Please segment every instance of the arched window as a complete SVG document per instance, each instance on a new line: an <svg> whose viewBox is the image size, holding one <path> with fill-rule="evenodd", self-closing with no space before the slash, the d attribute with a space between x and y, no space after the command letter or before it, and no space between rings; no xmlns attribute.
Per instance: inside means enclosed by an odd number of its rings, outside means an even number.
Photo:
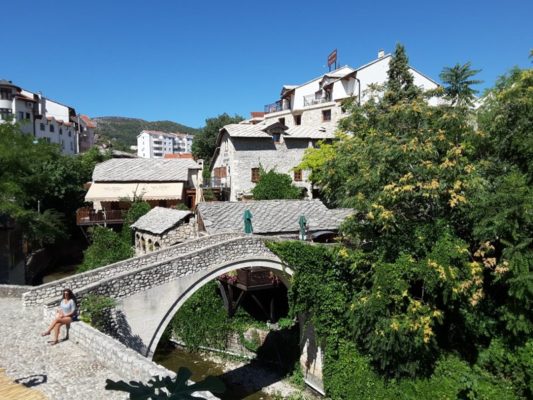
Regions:
<svg viewBox="0 0 533 400"><path fill-rule="evenodd" d="M159 242L156 241L154 244L154 248L156 252L158 250L160 249L160 245Z"/></svg>

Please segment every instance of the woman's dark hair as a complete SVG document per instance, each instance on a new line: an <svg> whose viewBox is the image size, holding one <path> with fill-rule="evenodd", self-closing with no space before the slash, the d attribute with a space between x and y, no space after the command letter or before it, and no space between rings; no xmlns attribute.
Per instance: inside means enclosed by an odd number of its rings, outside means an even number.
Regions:
<svg viewBox="0 0 533 400"><path fill-rule="evenodd" d="M63 290L63 299L65 295L66 292L68 294L68 298L69 300L71 299L75 299L75 297L71 289L67 288Z"/></svg>

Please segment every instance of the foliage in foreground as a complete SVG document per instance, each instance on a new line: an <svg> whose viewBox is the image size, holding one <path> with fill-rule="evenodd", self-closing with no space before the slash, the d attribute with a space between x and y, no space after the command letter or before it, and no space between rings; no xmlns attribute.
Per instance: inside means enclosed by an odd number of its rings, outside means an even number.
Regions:
<svg viewBox="0 0 533 400"><path fill-rule="evenodd" d="M105 328L106 312L117 304L115 300L109 297L100 295L90 294L82 299L80 309L80 316L81 320L91 325L97 329L102 331Z"/></svg>
<svg viewBox="0 0 533 400"><path fill-rule="evenodd" d="M196 392L208 391L214 393L223 393L226 389L222 381L215 377L208 375L204 380L188 385L192 374L187 368L183 367L179 369L175 378L154 376L146 383L132 381L128 383L124 381L114 381L107 378L105 389L126 392L130 394L130 399L135 399L139 400L146 399L167 399L182 400L205 399L197 395L192 395Z"/></svg>
<svg viewBox="0 0 533 400"><path fill-rule="evenodd" d="M286 174L276 172L274 169L267 171L262 168L261 167L258 182L252 190L253 198L255 200L293 199L298 199L302 198L302 190L292 184L292 180L290 176Z"/></svg>
<svg viewBox="0 0 533 400"><path fill-rule="evenodd" d="M33 248L38 248L67 237L72 226L69 226L68 221L74 221L74 212L83 204L84 194L83 184L89 180L95 164L106 158L95 149L77 156L62 155L58 145L48 143L43 140L37 140L31 135L22 133L18 124L1 123L0 131L0 215L12 217L21 227L25 238Z"/></svg>
<svg viewBox="0 0 533 400"><path fill-rule="evenodd" d="M448 87L429 93L419 92L406 74L406 55L400 46L391 62L388 81L383 88L375 88L370 101L361 106L354 103L345 105L351 114L339 124L342 132L336 142L307 151L303 166L312 168L312 179L322 190L322 196L330 206L351 207L358 211L341 228L345 244L335 249L306 249L303 244L287 243L270 245L284 261L297 269L290 297L293 312L309 310L320 340L327 341L326 386L334 398L346 398L367 390L357 385L368 382L368 399L383 389L382 398L430 398L432 390L454 398L527 398L532 396L532 363L530 338L533 331L533 254L532 193L533 70L516 70L500 80L485 98L478 112L468 108L473 92L466 81L475 82L468 64L461 66L449 78ZM427 105L430 96L441 96L449 101L438 106ZM352 372L337 365L348 358L357 368Z"/></svg>
<svg viewBox="0 0 533 400"><path fill-rule="evenodd" d="M109 228L97 226L90 230L92 241L91 245L84 252L84 256L83 263L77 268L77 272L83 272L124 260L133 257L135 253L132 244L132 235L131 224L150 210L150 205L142 201L133 201L127 213L120 234Z"/></svg>

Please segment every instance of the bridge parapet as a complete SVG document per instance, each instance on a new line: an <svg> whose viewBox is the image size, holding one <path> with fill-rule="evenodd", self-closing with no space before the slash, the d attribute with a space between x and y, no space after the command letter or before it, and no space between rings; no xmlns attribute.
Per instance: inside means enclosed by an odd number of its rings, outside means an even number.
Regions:
<svg viewBox="0 0 533 400"><path fill-rule="evenodd" d="M171 259L236 238L243 237L242 234L229 233L225 234L213 235L186 242L145 255L128 259L69 277L38 286L32 288L22 295L24 306L30 306L44 303L47 299L54 298L60 298L64 288L69 288L75 292L79 289L114 276L155 264L156 263Z"/></svg>
<svg viewBox="0 0 533 400"><path fill-rule="evenodd" d="M275 237L253 236L235 238L219 243L170 259L154 263L154 264L110 276L97 282L87 285L75 292L79 300L89 294L95 294L108 296L117 299L123 298L161 285L177 278L192 274L222 264L239 260L253 260L254 258L271 259L279 262L279 258L264 245L267 240L280 240ZM46 305L53 306L57 300Z"/></svg>

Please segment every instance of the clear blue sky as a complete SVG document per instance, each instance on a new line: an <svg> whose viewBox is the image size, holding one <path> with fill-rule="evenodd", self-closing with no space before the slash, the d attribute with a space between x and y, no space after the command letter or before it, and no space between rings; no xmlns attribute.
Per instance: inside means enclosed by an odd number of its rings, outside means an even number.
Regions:
<svg viewBox="0 0 533 400"><path fill-rule="evenodd" d="M1 6L3 39L0 57L0 78L9 79L29 90L42 92L47 96L75 107L78 112L94 116L118 115L154 120L169 119L195 127L202 126L206 118L225 112L248 116L250 111L262 111L264 105L278 99L281 85L302 83L327 71L326 58L331 49L338 48L339 63L358 66L374 59L379 48L391 53L397 41L406 46L411 65L436 80L443 67L471 61L474 67L484 70L478 76L486 82L480 88L491 86L497 77L514 65L531 66L528 54L533 45L533 0L438 1L290 1L232 1L132 0L48 1L26 0L5 2Z"/></svg>

